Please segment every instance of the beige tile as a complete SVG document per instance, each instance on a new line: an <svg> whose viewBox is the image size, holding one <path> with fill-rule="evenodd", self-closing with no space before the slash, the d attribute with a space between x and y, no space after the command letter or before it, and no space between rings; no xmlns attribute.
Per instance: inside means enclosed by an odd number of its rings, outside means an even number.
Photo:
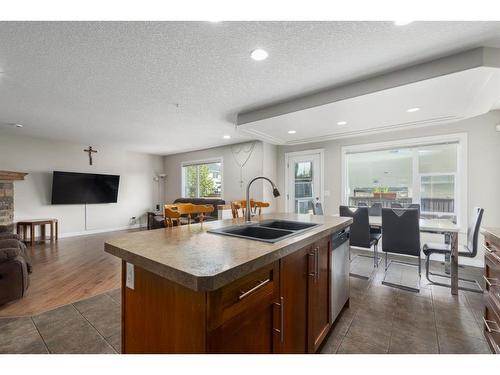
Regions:
<svg viewBox="0 0 500 375"><path fill-rule="evenodd" d="M376 346L371 345L369 342L363 340L353 339L346 337L345 336L337 351L337 354L387 354L387 348L383 348Z"/></svg>
<svg viewBox="0 0 500 375"><path fill-rule="evenodd" d="M43 341L30 317L24 318L0 318L0 354L33 354L48 353L47 349Z"/></svg>
<svg viewBox="0 0 500 375"><path fill-rule="evenodd" d="M321 354L335 354L337 351L341 343L344 336L332 334L331 334L325 339L326 341L323 345L320 351Z"/></svg>
<svg viewBox="0 0 500 375"><path fill-rule="evenodd" d="M420 335L412 335L401 331L393 332L388 352L391 354L437 354L439 351L437 339L437 334L433 337L423 337Z"/></svg>
<svg viewBox="0 0 500 375"><path fill-rule="evenodd" d="M441 354L490 354L491 352L486 341L473 338L469 337L467 338L450 335L445 332L439 332L438 337L439 349Z"/></svg>

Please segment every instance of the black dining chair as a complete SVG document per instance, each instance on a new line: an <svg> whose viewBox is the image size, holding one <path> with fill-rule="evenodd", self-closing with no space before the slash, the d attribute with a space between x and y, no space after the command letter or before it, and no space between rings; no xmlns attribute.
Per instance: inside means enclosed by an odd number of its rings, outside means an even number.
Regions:
<svg viewBox="0 0 500 375"><path fill-rule="evenodd" d="M368 204L365 202L359 202L357 206L360 207L368 207Z"/></svg>
<svg viewBox="0 0 500 375"><path fill-rule="evenodd" d="M395 208L400 209L404 208L401 203L395 202L391 202L391 208Z"/></svg>
<svg viewBox="0 0 500 375"><path fill-rule="evenodd" d="M387 271L392 263L396 263L414 266L418 266L418 271L419 281L421 276L420 245L420 232L418 211L415 209L400 209L384 208L382 211L382 230L383 234L382 249L385 254L385 274L382 284L412 291L419 292L419 288L415 288L404 285L386 281ZM416 257L418 264L396 260L391 260L388 264L388 253L412 256Z"/></svg>
<svg viewBox="0 0 500 375"><path fill-rule="evenodd" d="M382 204L380 203L373 203L371 207L369 207L369 216L381 216L382 214Z"/></svg>
<svg viewBox="0 0 500 375"><path fill-rule="evenodd" d="M467 232L467 244L462 246L463 250L458 252L459 257L464 257L473 258L477 255L478 247L478 240L482 218L485 209L479 207L475 207L470 222ZM451 244L447 243L425 243L423 249L423 251L426 257L426 277L430 283L441 286L450 287L449 284L437 282L432 280L429 275L438 276L448 278L450 278L450 275L438 273L434 273L429 270L430 266L430 258L432 254L441 254L446 256L451 254ZM483 289L476 279L459 278L459 280L477 284L477 288L468 288L459 286L459 289L479 293L483 293Z"/></svg>
<svg viewBox="0 0 500 375"><path fill-rule="evenodd" d="M420 204L416 203L411 203L413 204L410 204L405 208L416 209L418 210L418 215L420 219L420 214L421 208Z"/></svg>
<svg viewBox="0 0 500 375"><path fill-rule="evenodd" d="M369 212L369 216L376 216L380 217L382 214L382 204L380 203L373 203L371 207L369 207L368 212ZM379 227L376 228L372 227L370 229L371 234L372 233L376 233L380 234L382 233L382 229Z"/></svg>
<svg viewBox="0 0 500 375"><path fill-rule="evenodd" d="M382 235L379 233L372 233L370 230L368 210L368 207L357 207L339 206L339 210L340 216L349 217L353 217L353 222L350 227L349 234L350 246L371 249L373 246L374 256L364 255L357 255L374 259L374 267L378 267L380 260L378 256L378 243Z"/></svg>

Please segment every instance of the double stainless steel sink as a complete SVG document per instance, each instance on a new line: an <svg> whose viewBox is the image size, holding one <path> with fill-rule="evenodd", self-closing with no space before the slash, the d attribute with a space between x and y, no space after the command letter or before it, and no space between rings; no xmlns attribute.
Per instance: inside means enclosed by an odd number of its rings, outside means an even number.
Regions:
<svg viewBox="0 0 500 375"><path fill-rule="evenodd" d="M210 230L207 232L211 233L248 239L272 243L282 240L286 238L300 234L319 225L315 223L303 222L284 220L266 220L254 223L249 223Z"/></svg>

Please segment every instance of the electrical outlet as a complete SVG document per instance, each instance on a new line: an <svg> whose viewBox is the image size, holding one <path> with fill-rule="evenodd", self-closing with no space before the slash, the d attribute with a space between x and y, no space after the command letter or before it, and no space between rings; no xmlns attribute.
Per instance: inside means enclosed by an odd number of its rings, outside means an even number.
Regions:
<svg viewBox="0 0 500 375"><path fill-rule="evenodd" d="M131 288L129 289L134 289L135 285L135 278L134 265L127 262L126 265L126 287Z"/></svg>

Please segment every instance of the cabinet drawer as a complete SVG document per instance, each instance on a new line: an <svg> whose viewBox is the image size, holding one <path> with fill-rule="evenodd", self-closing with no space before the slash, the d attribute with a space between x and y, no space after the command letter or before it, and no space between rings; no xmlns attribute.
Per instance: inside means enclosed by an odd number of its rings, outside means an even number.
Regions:
<svg viewBox="0 0 500 375"><path fill-rule="evenodd" d="M484 277L486 286L489 296L494 302L500 306L500 260L496 258L496 254L492 253L485 254L485 273Z"/></svg>
<svg viewBox="0 0 500 375"><path fill-rule="evenodd" d="M208 329L212 330L236 316L244 312L251 313L252 309L256 308L260 305L266 305L277 296L279 284L279 263L275 262L256 271L221 288L209 294L208 299Z"/></svg>
<svg viewBox="0 0 500 375"><path fill-rule="evenodd" d="M500 354L500 317L497 308L492 300L488 297L486 300L485 308L484 325L484 333L490 347L495 354Z"/></svg>

